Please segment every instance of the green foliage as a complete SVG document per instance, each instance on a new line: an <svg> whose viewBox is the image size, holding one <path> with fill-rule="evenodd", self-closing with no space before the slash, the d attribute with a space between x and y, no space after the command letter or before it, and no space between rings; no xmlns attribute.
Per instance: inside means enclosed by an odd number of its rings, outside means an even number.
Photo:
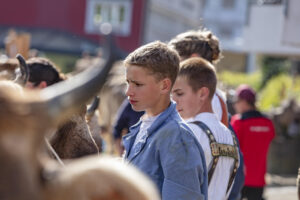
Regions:
<svg viewBox="0 0 300 200"><path fill-rule="evenodd" d="M286 99L288 94L287 93L288 88L291 88L292 82L292 80L286 75L282 74L272 78L266 85L259 94L258 102L257 106L262 110L265 111L270 109L273 107L278 107L280 104L282 100Z"/></svg>
<svg viewBox="0 0 300 200"><path fill-rule="evenodd" d="M280 106L281 102L289 98L295 98L300 103L300 76L294 78L286 73L281 73L277 76L273 76L266 84L265 87L259 90L261 82L262 76L262 72L256 72L252 74L236 73L226 71L219 74L219 80L225 85L230 88L235 88L241 84L248 84L257 91L257 105L259 109L263 111L267 111L274 107Z"/></svg>
<svg viewBox="0 0 300 200"><path fill-rule="evenodd" d="M261 62L262 78L262 83L260 89L264 87L271 78L278 75L283 73L287 73L291 66L291 64L289 60L285 58L279 57L275 57L265 56L267 57L263 57Z"/></svg>
<svg viewBox="0 0 300 200"><path fill-rule="evenodd" d="M256 73L249 74L234 72L224 71L218 75L219 81L232 88L235 88L241 84L247 84L254 88L256 90L258 90L260 86L262 77L262 73L260 71L254 72Z"/></svg>
<svg viewBox="0 0 300 200"><path fill-rule="evenodd" d="M274 77L270 80L259 94L259 96L258 107L262 110L266 111L274 107L276 107L280 105L282 101L283 101L290 98L295 98L299 103L300 101L300 77L297 77L293 78L290 76L286 74L282 74L275 77Z"/></svg>
<svg viewBox="0 0 300 200"><path fill-rule="evenodd" d="M76 60L80 58L79 56L70 55L66 54L48 53L46 53L45 56L46 57L52 61L52 62L56 64L56 66L60 68L63 73L67 73L72 71L75 65L76 61Z"/></svg>

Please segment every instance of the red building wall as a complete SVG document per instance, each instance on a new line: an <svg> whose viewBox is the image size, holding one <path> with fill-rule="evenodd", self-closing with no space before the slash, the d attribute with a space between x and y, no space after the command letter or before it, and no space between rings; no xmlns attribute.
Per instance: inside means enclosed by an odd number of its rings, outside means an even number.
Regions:
<svg viewBox="0 0 300 200"><path fill-rule="evenodd" d="M100 38L100 36L93 34L88 34L84 32L86 9L86 0L20 0L10 0L1 2L0 11L0 25L27 27L40 28L49 28L68 32L91 39L97 42ZM133 9L131 27L131 35L124 37L117 37L117 43L122 50L131 51L136 48L141 44L141 37L144 5L146 0L132 0L133 5Z"/></svg>

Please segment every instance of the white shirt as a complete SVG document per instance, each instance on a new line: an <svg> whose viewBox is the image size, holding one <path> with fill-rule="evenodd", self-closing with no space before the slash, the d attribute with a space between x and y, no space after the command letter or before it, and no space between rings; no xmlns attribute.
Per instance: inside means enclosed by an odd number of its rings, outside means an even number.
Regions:
<svg viewBox="0 0 300 200"><path fill-rule="evenodd" d="M208 171L211 168L213 159L210 146L208 137L199 126L189 122L197 121L201 121L207 125L213 134L217 142L220 143L233 145L233 141L232 136L229 129L218 120L216 114L212 113L200 113L193 118L186 120L186 121L192 130L199 143L200 143L203 149L205 156L206 163ZM218 163L216 167L209 186L208 189L208 200L223 200L227 199L227 195L229 195L230 191L226 194L228 184L234 165L234 159L227 157L219 157Z"/></svg>
<svg viewBox="0 0 300 200"><path fill-rule="evenodd" d="M136 137L133 147L138 143L143 141L145 138L146 133L147 135L147 129L150 128L150 127L160 114L157 115L152 117L148 117L146 114L141 117L141 119L142 123L140 127L140 129Z"/></svg>
<svg viewBox="0 0 300 200"><path fill-rule="evenodd" d="M219 97L216 95L218 94L222 100L223 100L225 104L226 102L226 98L224 92L220 91L222 90L216 89L216 91L212 99L212 107L213 111L216 115L219 120L221 121L223 112L222 109L222 105L221 105Z"/></svg>

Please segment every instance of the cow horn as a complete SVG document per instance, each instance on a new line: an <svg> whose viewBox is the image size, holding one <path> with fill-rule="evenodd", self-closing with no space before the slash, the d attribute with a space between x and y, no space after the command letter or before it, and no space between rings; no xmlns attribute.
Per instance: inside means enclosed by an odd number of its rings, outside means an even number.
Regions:
<svg viewBox="0 0 300 200"><path fill-rule="evenodd" d="M21 54L17 54L16 57L18 59L20 66L20 70L21 74L19 74L15 80L15 82L21 85L25 85L29 78L29 68L24 58Z"/></svg>
<svg viewBox="0 0 300 200"><path fill-rule="evenodd" d="M93 114L98 107L99 106L100 98L97 96L96 95L92 103L88 108L87 110L87 114Z"/></svg>
<svg viewBox="0 0 300 200"><path fill-rule="evenodd" d="M97 93L98 93L104 84L110 70L112 66L114 61L117 59L113 51L113 39L111 34L106 36L105 52L104 52L105 62L100 64L81 73L68 80L58 83L52 86L46 88L41 91L41 96L46 100L48 109L47 109L49 117L53 119L64 118L74 113L74 110L79 108L83 104L93 97Z"/></svg>

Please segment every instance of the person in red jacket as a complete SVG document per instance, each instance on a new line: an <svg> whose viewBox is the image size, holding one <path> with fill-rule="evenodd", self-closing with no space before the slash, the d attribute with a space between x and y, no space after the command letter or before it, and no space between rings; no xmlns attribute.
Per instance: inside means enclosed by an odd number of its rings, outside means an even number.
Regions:
<svg viewBox="0 0 300 200"><path fill-rule="evenodd" d="M236 91L234 107L235 111L239 114L234 115L231 120L231 124L238 138L240 145L241 150L244 156L245 172L245 182L244 186L242 190L242 199L246 198L249 200L258 200L262 199L263 192L265 184L265 177L267 162L267 155L270 144L275 135L274 127L272 121L258 111L255 105L256 99L256 94L254 90L247 85L240 85Z"/></svg>

